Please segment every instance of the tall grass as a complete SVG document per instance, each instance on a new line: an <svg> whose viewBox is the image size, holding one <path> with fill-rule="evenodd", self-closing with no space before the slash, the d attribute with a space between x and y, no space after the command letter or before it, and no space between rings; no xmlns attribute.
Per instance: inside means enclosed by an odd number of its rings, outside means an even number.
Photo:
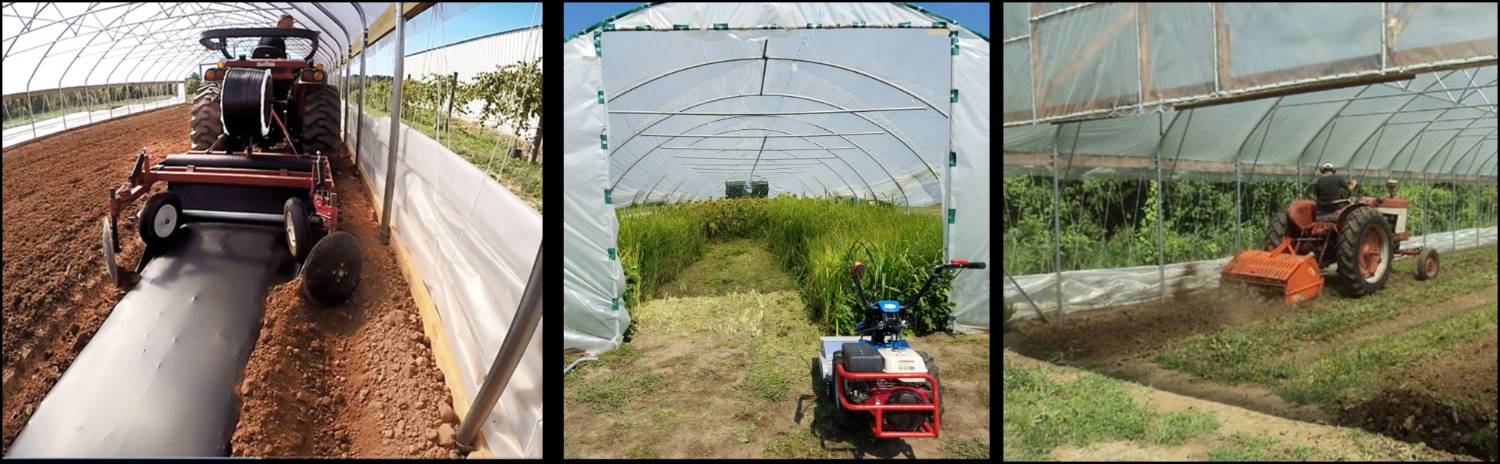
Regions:
<svg viewBox="0 0 1500 464"><path fill-rule="evenodd" d="M851 333L855 324L862 318L849 269L853 261L864 261L867 271L863 282L869 299L901 299L917 292L932 266L942 260L942 225L939 219L926 215L907 215L898 207L875 203L850 204L818 199L778 198L774 199L723 199L661 208L648 215L621 214L620 251L627 278L626 301L634 304L656 297L654 292L689 264L702 257L704 240L751 238L763 241L781 268L798 281L810 318L837 333ZM938 285L906 317L913 330L922 333L945 329L950 308L947 302L948 285Z"/></svg>
<svg viewBox="0 0 1500 464"><path fill-rule="evenodd" d="M702 257L706 240L701 232L702 220L696 209L680 206L669 208L658 214L636 218L623 218L620 222L618 249L619 257L626 279L624 298L629 306L633 307L653 296L666 283L672 281L678 273Z"/></svg>

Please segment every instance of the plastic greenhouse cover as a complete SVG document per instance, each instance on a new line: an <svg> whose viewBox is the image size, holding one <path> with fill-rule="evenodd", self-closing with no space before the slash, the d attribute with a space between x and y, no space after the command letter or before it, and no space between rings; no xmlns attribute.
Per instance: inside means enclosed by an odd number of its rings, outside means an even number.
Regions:
<svg viewBox="0 0 1500 464"><path fill-rule="evenodd" d="M1070 271L1062 272L1062 298L1065 314L1152 301L1159 297L1162 284L1169 288L1168 293L1218 288L1221 268L1232 258L1226 257L1219 259L1168 264L1163 268L1165 280L1157 265L1123 268ZM1015 318L1035 318L1036 314L1031 303L1021 293L1021 288L1051 320L1057 306L1057 273L1013 276L1015 285L1008 279L1004 281L1004 300L1016 308ZM1489 227L1438 233L1413 237L1403 243L1415 246L1429 246L1442 253L1497 243L1497 227Z"/></svg>
<svg viewBox="0 0 1500 464"><path fill-rule="evenodd" d="M1364 171L1395 171L1408 178L1421 174L1495 175L1495 98L1496 66L1422 74L1399 86L1382 84L1345 88L1191 109L1072 123L1027 125L1002 128L1005 153L1050 155L1055 147L1064 160L1075 155L1107 155L1199 161L1242 165L1247 174L1264 175L1324 163ZM1008 162L1006 175L1014 172Z"/></svg>
<svg viewBox="0 0 1500 464"><path fill-rule="evenodd" d="M10 2L3 20L6 73L3 77L3 94L7 96L24 92L91 85L145 82L178 81L204 64L222 59L219 52L205 49L198 41L202 30L243 27L271 27L281 14L292 14L296 27L322 31L320 50L314 60L332 69L337 61L362 34L364 25L352 2L291 3L285 2L257 3L53 2ZM364 10L366 22L374 23L390 2L357 2Z"/></svg>
<svg viewBox="0 0 1500 464"><path fill-rule="evenodd" d="M682 201L723 196L725 180L770 180L772 194L875 196L887 201L916 205L943 204L948 213L947 255L953 259L989 260L989 40L943 19L900 4L799 4L669 3L640 8L568 40L564 48L565 188L565 346L597 352L616 347L631 319L620 301L624 273L609 252L616 247L617 223L613 208L639 202ZM954 283L955 330L988 330L988 273L964 274ZM757 166L754 174L725 166ZM684 133L717 137L671 137Z"/></svg>
<svg viewBox="0 0 1500 464"><path fill-rule="evenodd" d="M542 239L541 215L472 164L416 130L402 126L391 224L414 263L440 316L442 329L452 344L465 391L452 393L474 399L506 336ZM542 416L542 354L544 337L533 336L508 385L481 429L491 451L498 457L540 457ZM359 141L363 153L358 162L378 207L385 184L391 119L366 115ZM348 117L358 117L352 105ZM545 333L545 326L537 326L536 333Z"/></svg>
<svg viewBox="0 0 1500 464"><path fill-rule="evenodd" d="M1409 71L1434 71L1454 65L1493 64L1496 58L1496 4L1488 3L1093 3L1064 8L1057 4L1007 4L1002 12L1007 55L1027 58L1005 61L1004 92L1006 124L1087 116L1131 114L1152 111L1159 105L1253 94L1330 81L1355 82L1353 78L1392 78Z"/></svg>

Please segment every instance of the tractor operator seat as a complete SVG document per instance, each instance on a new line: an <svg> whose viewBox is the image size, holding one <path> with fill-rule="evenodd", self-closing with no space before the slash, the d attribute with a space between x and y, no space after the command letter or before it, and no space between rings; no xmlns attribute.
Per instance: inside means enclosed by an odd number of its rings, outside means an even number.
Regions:
<svg viewBox="0 0 1500 464"><path fill-rule="evenodd" d="M287 59L285 40L280 37L266 37L261 39L257 46L252 53L252 58L263 59Z"/></svg>

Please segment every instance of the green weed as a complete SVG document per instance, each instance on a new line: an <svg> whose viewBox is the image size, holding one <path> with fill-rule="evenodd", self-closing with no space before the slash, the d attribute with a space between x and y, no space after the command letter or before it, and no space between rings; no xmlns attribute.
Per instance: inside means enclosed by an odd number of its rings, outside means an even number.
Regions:
<svg viewBox="0 0 1500 464"><path fill-rule="evenodd" d="M1147 439L1153 443L1163 445L1179 445L1195 437L1217 430L1219 425L1212 414L1189 411L1175 411L1154 417L1147 430Z"/></svg>
<svg viewBox="0 0 1500 464"><path fill-rule="evenodd" d="M1350 343L1326 355L1294 374L1278 391L1281 396L1290 401L1331 406L1342 403L1353 404L1368 398L1379 392L1382 387L1378 379L1381 374L1400 365L1438 354L1448 347L1479 339L1497 324L1497 304L1491 302L1459 315L1426 323L1405 333Z"/></svg>

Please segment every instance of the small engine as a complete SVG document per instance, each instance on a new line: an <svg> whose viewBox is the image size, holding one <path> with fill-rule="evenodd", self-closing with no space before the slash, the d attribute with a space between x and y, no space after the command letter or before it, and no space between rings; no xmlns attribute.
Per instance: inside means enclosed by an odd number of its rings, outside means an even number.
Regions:
<svg viewBox="0 0 1500 464"><path fill-rule="evenodd" d="M907 379L893 380L881 379L877 380L849 380L844 383L844 393L850 402L858 404L931 404L931 385L920 379ZM865 343L848 343L843 346L848 368L855 372L916 373L927 373L927 368L920 354L910 349L896 348L875 348ZM885 428L891 430L916 431L931 418L931 414L923 412L889 412L884 415Z"/></svg>

